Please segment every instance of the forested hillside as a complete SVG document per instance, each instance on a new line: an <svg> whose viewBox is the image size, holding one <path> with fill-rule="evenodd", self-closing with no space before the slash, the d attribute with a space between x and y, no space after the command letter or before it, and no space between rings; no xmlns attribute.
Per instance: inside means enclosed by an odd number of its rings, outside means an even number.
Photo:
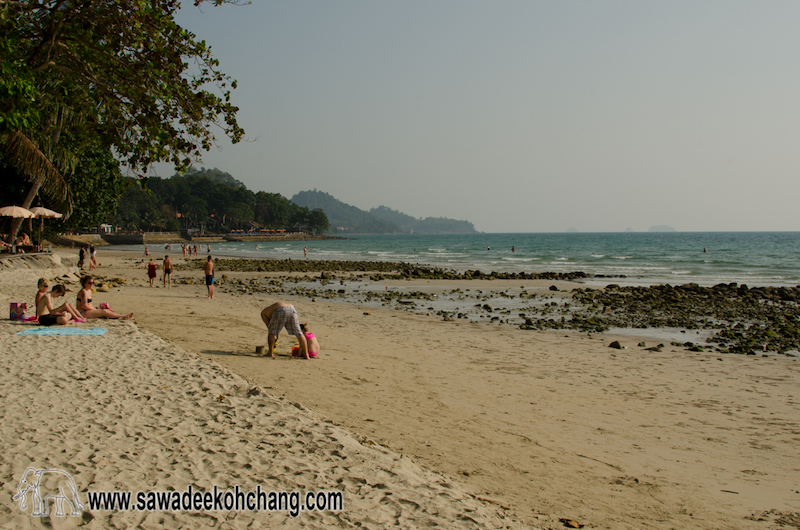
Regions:
<svg viewBox="0 0 800 530"><path fill-rule="evenodd" d="M372 233L376 234L409 233L431 234L446 233L476 233L474 226L470 222L450 219L429 217L424 219L417 219L404 213L382 206L372 209L368 212L347 204L324 192L314 190L297 193L292 199L296 204L310 208L318 208L324 210L328 218L332 231L337 231L341 233Z"/></svg>
<svg viewBox="0 0 800 530"><path fill-rule="evenodd" d="M177 175L167 179L155 177L147 179L143 186L132 178L117 205L117 212L111 221L127 230L168 231L202 227L207 230L226 232L232 229L266 228L273 229L291 229L298 225L312 232L322 233L328 229L328 221L324 212L299 206L279 194L261 191L254 193L230 175L217 169L192 171L183 176Z"/></svg>
<svg viewBox="0 0 800 530"><path fill-rule="evenodd" d="M418 219L396 210L391 209L382 205L369 211L371 214L377 217L394 223L400 226L404 232L411 232L419 234L467 233L477 233L472 223L468 221L457 220L443 217L430 217Z"/></svg>
<svg viewBox="0 0 800 530"><path fill-rule="evenodd" d="M324 192L315 190L299 192L292 199L293 203L312 209L321 209L325 212L331 227L331 231L343 233L366 234L387 234L404 233L403 229L396 224L379 218L354 206L345 203Z"/></svg>

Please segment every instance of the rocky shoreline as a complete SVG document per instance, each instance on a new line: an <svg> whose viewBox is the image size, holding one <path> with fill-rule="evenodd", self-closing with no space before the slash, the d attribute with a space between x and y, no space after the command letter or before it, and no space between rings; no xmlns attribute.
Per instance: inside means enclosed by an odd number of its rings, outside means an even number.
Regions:
<svg viewBox="0 0 800 530"><path fill-rule="evenodd" d="M568 273L483 273L479 271L457 272L405 263L340 261L220 259L215 261L218 272L263 272L294 273L267 280L231 280L222 274L218 284L220 288L241 293L289 294L311 298L339 299L352 303L389 305L411 311L439 315L446 320L475 318L482 322L515 325L524 330L573 330L585 332L602 332L614 328L646 329L651 328L681 328L687 330L705 330L712 336L705 345L685 341L671 344L694 351L713 350L718 352L750 355L776 353L794 356L800 348L800 287L752 287L730 283L704 287L692 283L684 285L622 286L611 284L602 289L576 287L566 296L552 296L559 287L551 286L546 294L530 293L523 289L513 293L508 290L489 293L477 290L470 293L458 289L438 295L422 291L372 291L357 287L363 281L428 279L437 280L535 280L570 281L599 278L579 271ZM198 269L202 267L204 260L190 260L181 268ZM335 289L325 287L335 279L341 284ZM456 306L441 303L445 300L454 301ZM650 348L660 352L661 344ZM426 301L425 307L416 305Z"/></svg>
<svg viewBox="0 0 800 530"><path fill-rule="evenodd" d="M583 331L604 331L612 327L635 328L660 328L667 327L711 330L715 333L708 341L716 344L715 352L753 355L770 352L792 355L800 348L800 287L753 287L733 283L704 287L692 283L678 286L666 285L620 287L614 283L603 289L576 289L572 296L572 304L553 308L563 315L561 319L547 318L527 319L521 329L575 329ZM703 351L703 347L687 341L681 345L693 351Z"/></svg>
<svg viewBox="0 0 800 530"><path fill-rule="evenodd" d="M484 273L478 270L468 270L462 273L445 269L428 267L402 262L320 260L299 260L287 259L283 260L229 259L221 258L215 260L215 266L218 271L245 272L286 272L299 273L322 272L371 272L370 278L377 281L384 280L423 279L446 280L536 280L571 281L590 278L610 278L606 276L592 276L580 271L565 273L546 272L542 273L528 273L498 272ZM206 259L187 260L184 269L203 269ZM625 278L621 274L615 278Z"/></svg>

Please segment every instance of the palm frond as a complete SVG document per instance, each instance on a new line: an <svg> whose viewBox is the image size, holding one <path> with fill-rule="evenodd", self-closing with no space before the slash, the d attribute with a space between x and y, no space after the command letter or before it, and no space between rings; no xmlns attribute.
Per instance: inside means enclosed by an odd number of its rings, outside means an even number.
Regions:
<svg viewBox="0 0 800 530"><path fill-rule="evenodd" d="M32 183L39 181L42 190L49 197L55 200L62 200L66 198L67 192L67 184L61 175L53 165L50 160L26 135L19 131L10 131L0 135L0 146L9 157L12 163L22 176Z"/></svg>

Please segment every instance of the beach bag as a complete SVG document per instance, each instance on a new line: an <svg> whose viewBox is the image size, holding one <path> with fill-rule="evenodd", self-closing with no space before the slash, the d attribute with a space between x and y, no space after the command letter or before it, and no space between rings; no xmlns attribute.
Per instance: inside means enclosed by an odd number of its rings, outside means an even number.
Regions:
<svg viewBox="0 0 800 530"><path fill-rule="evenodd" d="M20 321L24 319L27 308L27 303L10 303L10 313L9 320L15 320Z"/></svg>

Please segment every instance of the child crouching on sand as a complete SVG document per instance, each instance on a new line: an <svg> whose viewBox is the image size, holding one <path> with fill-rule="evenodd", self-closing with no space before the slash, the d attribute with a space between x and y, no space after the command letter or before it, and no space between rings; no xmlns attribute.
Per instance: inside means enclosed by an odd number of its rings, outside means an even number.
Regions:
<svg viewBox="0 0 800 530"><path fill-rule="evenodd" d="M320 347L318 341L316 337L313 333L309 331L307 324L300 324L300 330L304 333L308 346L308 353L310 358L314 358L317 357L320 351ZM300 347L292 347L292 356L300 356Z"/></svg>

